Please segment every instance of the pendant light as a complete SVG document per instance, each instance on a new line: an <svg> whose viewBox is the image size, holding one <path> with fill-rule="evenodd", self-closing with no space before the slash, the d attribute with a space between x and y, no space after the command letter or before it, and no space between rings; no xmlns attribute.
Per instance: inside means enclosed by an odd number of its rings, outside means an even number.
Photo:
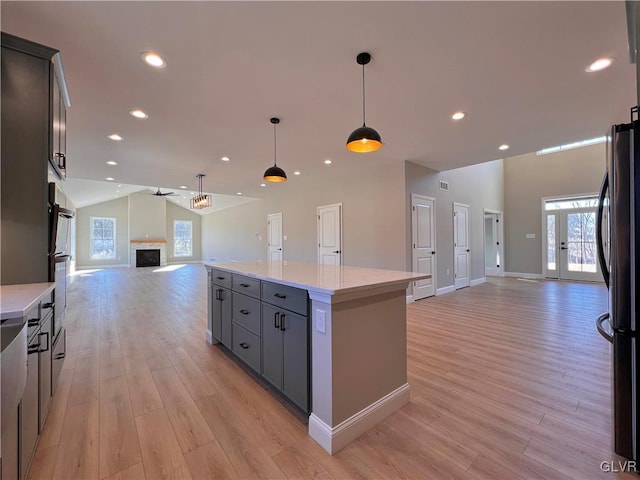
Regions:
<svg viewBox="0 0 640 480"><path fill-rule="evenodd" d="M346 148L351 151L361 153L366 153L375 151L381 148L382 144L380 134L374 129L366 126L365 115L365 66L371 61L371 55L366 52L358 53L356 60L359 65L362 65L362 82L363 126L354 130L348 138Z"/></svg>
<svg viewBox="0 0 640 480"><path fill-rule="evenodd" d="M280 122L279 118L274 117L269 120L274 125L274 165L266 170L263 177L266 181L279 183L287 181L287 176L283 169L277 166L276 160L277 154L276 131L276 127Z"/></svg>
<svg viewBox="0 0 640 480"><path fill-rule="evenodd" d="M212 206L212 196L209 194L203 194L202 189L202 178L206 175L202 174L199 174L196 176L199 180L199 194L191 198L190 203L190 209L201 209L206 208Z"/></svg>

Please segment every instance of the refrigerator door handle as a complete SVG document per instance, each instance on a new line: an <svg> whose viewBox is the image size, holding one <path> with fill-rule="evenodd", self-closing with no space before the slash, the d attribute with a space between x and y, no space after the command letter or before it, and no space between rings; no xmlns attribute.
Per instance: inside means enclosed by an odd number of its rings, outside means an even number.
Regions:
<svg viewBox="0 0 640 480"><path fill-rule="evenodd" d="M608 311L607 313L604 313L597 317L596 322L596 327L598 331L608 342L613 343L613 335L606 330L603 326L603 322L604 324L605 320L608 324L610 315Z"/></svg>
<svg viewBox="0 0 640 480"><path fill-rule="evenodd" d="M603 277L607 288L609 288L610 282L610 273L609 268L606 262L602 232L603 210L606 193L609 187L609 175L607 171L604 176L599 194L596 221L596 233L597 255Z"/></svg>

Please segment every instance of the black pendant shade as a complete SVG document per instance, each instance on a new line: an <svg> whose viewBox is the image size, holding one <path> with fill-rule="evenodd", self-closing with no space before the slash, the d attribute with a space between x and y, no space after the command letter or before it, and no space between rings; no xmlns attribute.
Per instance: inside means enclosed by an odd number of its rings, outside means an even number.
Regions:
<svg viewBox="0 0 640 480"><path fill-rule="evenodd" d="M362 73L363 117L363 126L353 131L347 139L346 148L351 151L361 153L366 153L376 151L382 147L381 135L374 129L366 126L365 113L365 108L366 104L365 99L365 79L364 66L369 63L371 59L371 55L365 51L357 55L357 63L363 67Z"/></svg>
<svg viewBox="0 0 640 480"><path fill-rule="evenodd" d="M276 131L276 125L280 122L279 118L274 117L269 120L274 126L274 165L268 168L264 173L263 177L265 181L273 182L278 183L286 182L287 178L286 174L284 170L277 166L276 160L277 154Z"/></svg>

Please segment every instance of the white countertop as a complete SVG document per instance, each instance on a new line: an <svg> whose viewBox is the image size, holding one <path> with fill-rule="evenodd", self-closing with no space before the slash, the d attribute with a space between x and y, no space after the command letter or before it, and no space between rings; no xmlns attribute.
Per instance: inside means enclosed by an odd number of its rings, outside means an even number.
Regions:
<svg viewBox="0 0 640 480"><path fill-rule="evenodd" d="M51 282L49 283L38 283L0 286L0 317L3 319L13 319L23 317L29 309L41 299L41 297L50 292L54 289L55 283Z"/></svg>
<svg viewBox="0 0 640 480"><path fill-rule="evenodd" d="M329 295L343 294L360 291L374 287L381 287L396 284L406 286L411 281L430 278L430 275L410 272L367 268L281 261L272 262L231 263L219 264L205 261L206 266L261 279Z"/></svg>

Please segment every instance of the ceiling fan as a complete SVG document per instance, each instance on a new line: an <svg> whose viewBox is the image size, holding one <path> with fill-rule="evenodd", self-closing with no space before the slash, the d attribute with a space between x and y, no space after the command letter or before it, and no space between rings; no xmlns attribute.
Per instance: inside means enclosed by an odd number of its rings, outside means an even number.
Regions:
<svg viewBox="0 0 640 480"><path fill-rule="evenodd" d="M161 192L160 188L158 187L157 191L150 195L162 197L167 196L177 196L179 195L173 192Z"/></svg>

